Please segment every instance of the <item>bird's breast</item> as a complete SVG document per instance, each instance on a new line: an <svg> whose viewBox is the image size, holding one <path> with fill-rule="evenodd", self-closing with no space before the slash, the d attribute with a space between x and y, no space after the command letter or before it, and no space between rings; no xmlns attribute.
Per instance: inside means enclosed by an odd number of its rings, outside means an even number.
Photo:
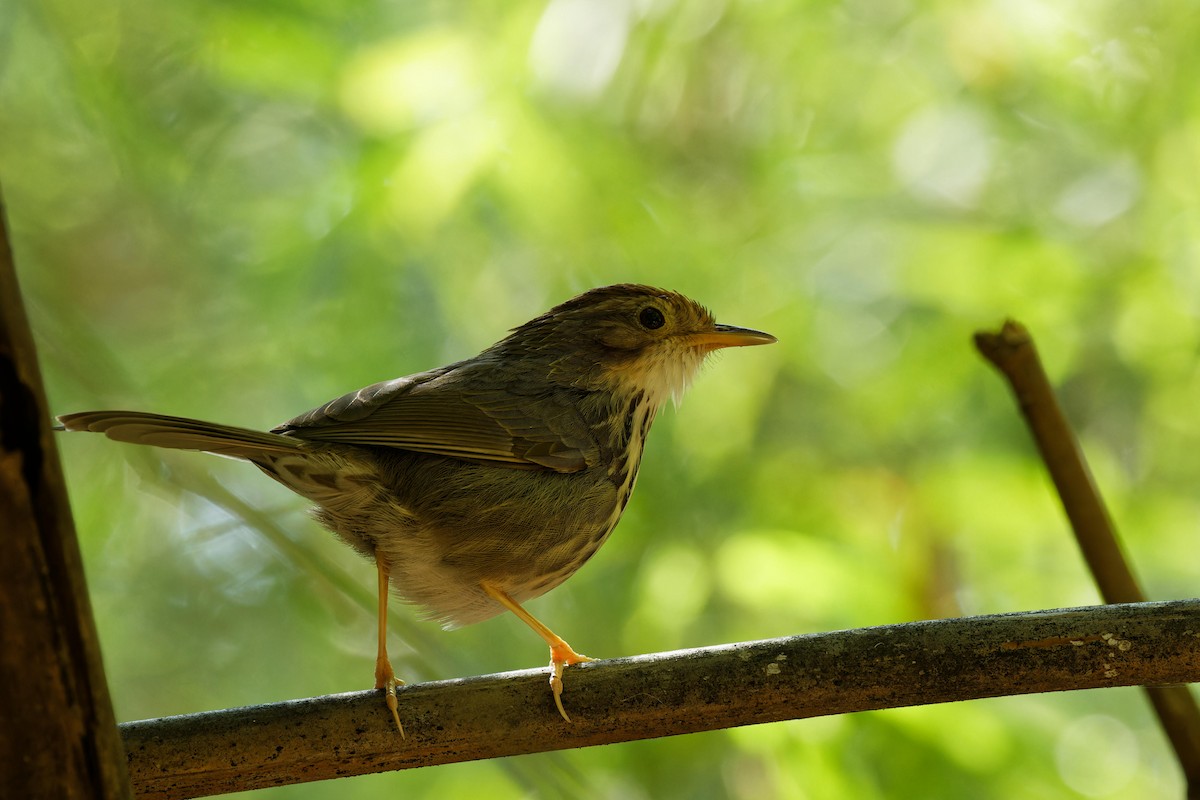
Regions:
<svg viewBox="0 0 1200 800"><path fill-rule="evenodd" d="M636 391L625 401L620 418L620 423L615 433L616 444L609 468L609 477L616 489L617 504L613 510L605 532L597 544L597 548L617 524L629 500L635 486L646 439L657 410L656 406L648 401L643 391Z"/></svg>

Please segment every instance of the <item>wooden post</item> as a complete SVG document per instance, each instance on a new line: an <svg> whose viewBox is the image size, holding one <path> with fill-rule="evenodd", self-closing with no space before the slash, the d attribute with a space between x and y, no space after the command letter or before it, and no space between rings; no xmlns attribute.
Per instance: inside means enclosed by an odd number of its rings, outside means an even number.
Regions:
<svg viewBox="0 0 1200 800"><path fill-rule="evenodd" d="M0 205L0 549L0 719L0 798L131 798L123 750L106 684L76 539L31 336L17 283L3 205Z"/></svg>

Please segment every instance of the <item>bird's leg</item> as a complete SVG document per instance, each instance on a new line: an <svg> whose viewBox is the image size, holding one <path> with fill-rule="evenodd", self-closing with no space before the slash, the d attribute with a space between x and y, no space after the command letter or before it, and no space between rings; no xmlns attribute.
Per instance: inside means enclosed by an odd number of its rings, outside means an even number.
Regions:
<svg viewBox="0 0 1200 800"><path fill-rule="evenodd" d="M390 563L386 555L376 549L375 553L378 577L378 647L375 671L375 689L385 689L385 701L394 719L401 736L405 738L404 730L398 714L398 702L396 694L396 687L404 682L397 679L387 653L387 615L389 591L389 579Z"/></svg>
<svg viewBox="0 0 1200 800"><path fill-rule="evenodd" d="M550 647L550 664L551 670L550 683L556 707L565 721L572 722L563 706L561 699L563 688L562 676L564 667L594 660L584 655L576 653L567 642L553 632L544 624L527 611L508 594L494 585L484 581L479 585L487 594L514 614L537 633Z"/></svg>

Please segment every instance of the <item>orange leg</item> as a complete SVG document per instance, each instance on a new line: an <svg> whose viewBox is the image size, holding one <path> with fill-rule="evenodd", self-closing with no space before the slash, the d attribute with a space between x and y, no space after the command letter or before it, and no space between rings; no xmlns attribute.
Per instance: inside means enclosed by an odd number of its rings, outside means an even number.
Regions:
<svg viewBox="0 0 1200 800"><path fill-rule="evenodd" d="M576 653L567 642L555 634L544 624L527 611L504 591L486 581L479 584L487 594L514 614L537 633L550 647L550 665L551 669L550 684L556 706L564 720L572 722L563 706L561 699L563 688L562 676L564 667L594 660L586 656Z"/></svg>
<svg viewBox="0 0 1200 800"><path fill-rule="evenodd" d="M396 694L396 687L404 682L397 679L387 654L386 636L387 632L387 614L389 591L389 579L390 563L383 553L375 551L378 577L378 647L375 671L375 689L385 689L385 700L401 736L405 738L404 731L398 713L398 700Z"/></svg>

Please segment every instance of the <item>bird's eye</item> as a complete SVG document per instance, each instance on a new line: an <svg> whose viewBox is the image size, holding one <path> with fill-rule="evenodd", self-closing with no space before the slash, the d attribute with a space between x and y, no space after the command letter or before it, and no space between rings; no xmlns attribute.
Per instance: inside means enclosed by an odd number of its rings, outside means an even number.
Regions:
<svg viewBox="0 0 1200 800"><path fill-rule="evenodd" d="M647 329L657 329L663 326L665 322L665 318L662 312L657 308L653 306L647 306L640 311L638 320L642 326Z"/></svg>

